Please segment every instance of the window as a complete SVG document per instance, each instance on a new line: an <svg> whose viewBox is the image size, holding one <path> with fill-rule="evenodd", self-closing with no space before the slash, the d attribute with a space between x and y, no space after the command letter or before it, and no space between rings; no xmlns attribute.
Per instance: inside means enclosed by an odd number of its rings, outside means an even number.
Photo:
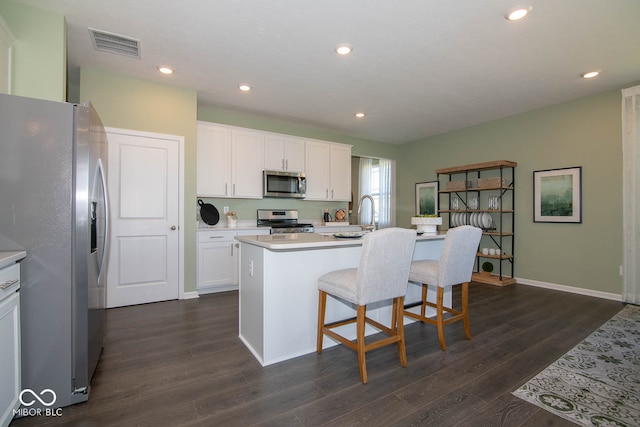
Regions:
<svg viewBox="0 0 640 427"><path fill-rule="evenodd" d="M395 201L395 195L393 191L394 173L394 161L387 159L360 158L359 189L359 199L364 195L370 195L374 200L374 204L375 208L374 213L375 222L378 228L383 228L395 225L394 213L392 207ZM363 201L360 211L359 220L359 224L369 224L371 219L370 203Z"/></svg>

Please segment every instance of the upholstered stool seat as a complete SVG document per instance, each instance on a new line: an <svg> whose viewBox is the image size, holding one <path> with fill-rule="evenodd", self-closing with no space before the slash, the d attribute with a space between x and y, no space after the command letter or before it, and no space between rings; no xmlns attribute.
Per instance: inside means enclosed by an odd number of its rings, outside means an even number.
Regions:
<svg viewBox="0 0 640 427"><path fill-rule="evenodd" d="M447 349L444 334L444 326L462 319L466 338L471 340L468 312L468 289L479 243L482 236L482 229L466 225L448 229L439 261L425 260L411 262L409 281L422 284L422 297L420 302L405 305L405 309L420 305L420 314L405 311L405 315L437 326L439 340L442 351ZM444 306L444 290L458 284L462 284L462 298L460 310ZM435 303L427 301L427 292L428 286L437 287L436 299ZM436 319L426 317L426 307L436 308ZM445 319L445 313L450 315Z"/></svg>
<svg viewBox="0 0 640 427"><path fill-rule="evenodd" d="M408 284L409 270L415 245L416 235L415 230L389 228L365 234L358 268L338 270L325 274L318 279L319 298L318 311L317 352L322 352L324 334L357 351L359 364L361 381L366 384L367 378L365 352L390 344L397 343L401 364L406 367L406 354L404 338L403 316L404 298ZM325 317L327 294L356 306L356 317L325 324ZM392 299L392 317L390 328L366 316L366 305ZM370 324L389 336L371 343L365 343L365 323ZM332 330L334 328L356 322L356 341L352 341Z"/></svg>

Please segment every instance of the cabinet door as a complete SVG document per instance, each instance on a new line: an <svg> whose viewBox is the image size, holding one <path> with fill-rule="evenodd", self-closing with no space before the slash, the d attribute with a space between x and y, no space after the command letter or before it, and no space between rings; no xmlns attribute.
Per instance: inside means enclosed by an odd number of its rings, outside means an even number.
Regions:
<svg viewBox="0 0 640 427"><path fill-rule="evenodd" d="M305 140L298 138L289 137L282 135L271 135L267 134L265 137L265 164L264 169L271 170L278 170L294 172L305 172Z"/></svg>
<svg viewBox="0 0 640 427"><path fill-rule="evenodd" d="M15 40L11 32L0 15L0 93L11 94L12 70L11 68L13 56L12 57L13 47L15 44Z"/></svg>
<svg viewBox="0 0 640 427"><path fill-rule="evenodd" d="M305 172L305 140L297 138L285 137L284 150L285 148L285 169L291 172Z"/></svg>
<svg viewBox="0 0 640 427"><path fill-rule="evenodd" d="M315 141L306 141L306 167L307 189L306 200L329 200L330 178L330 164L331 148L329 144Z"/></svg>
<svg viewBox="0 0 640 427"><path fill-rule="evenodd" d="M20 363L21 358L20 345L20 324L19 301L19 293L16 292L11 296L0 302L0 341L2 344L2 356L0 366L0 426L8 425L13 417L13 410L18 408L19 404L18 400L21 387L21 380Z"/></svg>
<svg viewBox="0 0 640 427"><path fill-rule="evenodd" d="M265 136L265 150L264 157L265 155L264 169L271 170L285 170L285 137L282 135L271 135L269 134Z"/></svg>
<svg viewBox="0 0 640 427"><path fill-rule="evenodd" d="M339 145L331 145L331 186L330 199L337 201L351 201L351 147Z"/></svg>
<svg viewBox="0 0 640 427"><path fill-rule="evenodd" d="M231 175L231 130L225 127L199 122L197 126L197 196L223 197L230 196L232 188Z"/></svg>
<svg viewBox="0 0 640 427"><path fill-rule="evenodd" d="M233 129L232 132L232 174L233 180L231 196L241 198L262 198L262 174L264 162L264 133Z"/></svg>
<svg viewBox="0 0 640 427"><path fill-rule="evenodd" d="M204 243L198 245L198 280L197 286L198 290L219 286L237 285L237 249L234 247L235 241L224 241L213 243Z"/></svg>

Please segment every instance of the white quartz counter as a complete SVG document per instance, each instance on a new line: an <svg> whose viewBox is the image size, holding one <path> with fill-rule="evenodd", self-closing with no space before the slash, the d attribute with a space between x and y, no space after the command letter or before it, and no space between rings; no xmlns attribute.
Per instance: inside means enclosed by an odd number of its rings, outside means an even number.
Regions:
<svg viewBox="0 0 640 427"><path fill-rule="evenodd" d="M18 261L26 257L26 251L0 251L0 269L8 266L13 264Z"/></svg>
<svg viewBox="0 0 640 427"><path fill-rule="evenodd" d="M236 237L240 242L249 244L276 251L305 250L337 247L362 246L363 238L352 238L336 237L332 234L306 233L290 233L288 234L250 235ZM417 242L428 240L443 240L445 237L445 232L433 234L424 234L416 237Z"/></svg>

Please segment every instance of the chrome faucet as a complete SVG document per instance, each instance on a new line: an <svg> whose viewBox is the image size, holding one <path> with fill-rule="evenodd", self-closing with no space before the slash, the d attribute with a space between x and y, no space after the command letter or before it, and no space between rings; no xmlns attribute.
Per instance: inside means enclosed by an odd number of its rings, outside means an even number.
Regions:
<svg viewBox="0 0 640 427"><path fill-rule="evenodd" d="M365 194L360 197L358 204L358 215L360 215L363 200L365 199L369 199L371 203L371 221L369 225L361 225L361 228L366 231L374 231L375 229L375 202L372 196L371 195L367 195Z"/></svg>

